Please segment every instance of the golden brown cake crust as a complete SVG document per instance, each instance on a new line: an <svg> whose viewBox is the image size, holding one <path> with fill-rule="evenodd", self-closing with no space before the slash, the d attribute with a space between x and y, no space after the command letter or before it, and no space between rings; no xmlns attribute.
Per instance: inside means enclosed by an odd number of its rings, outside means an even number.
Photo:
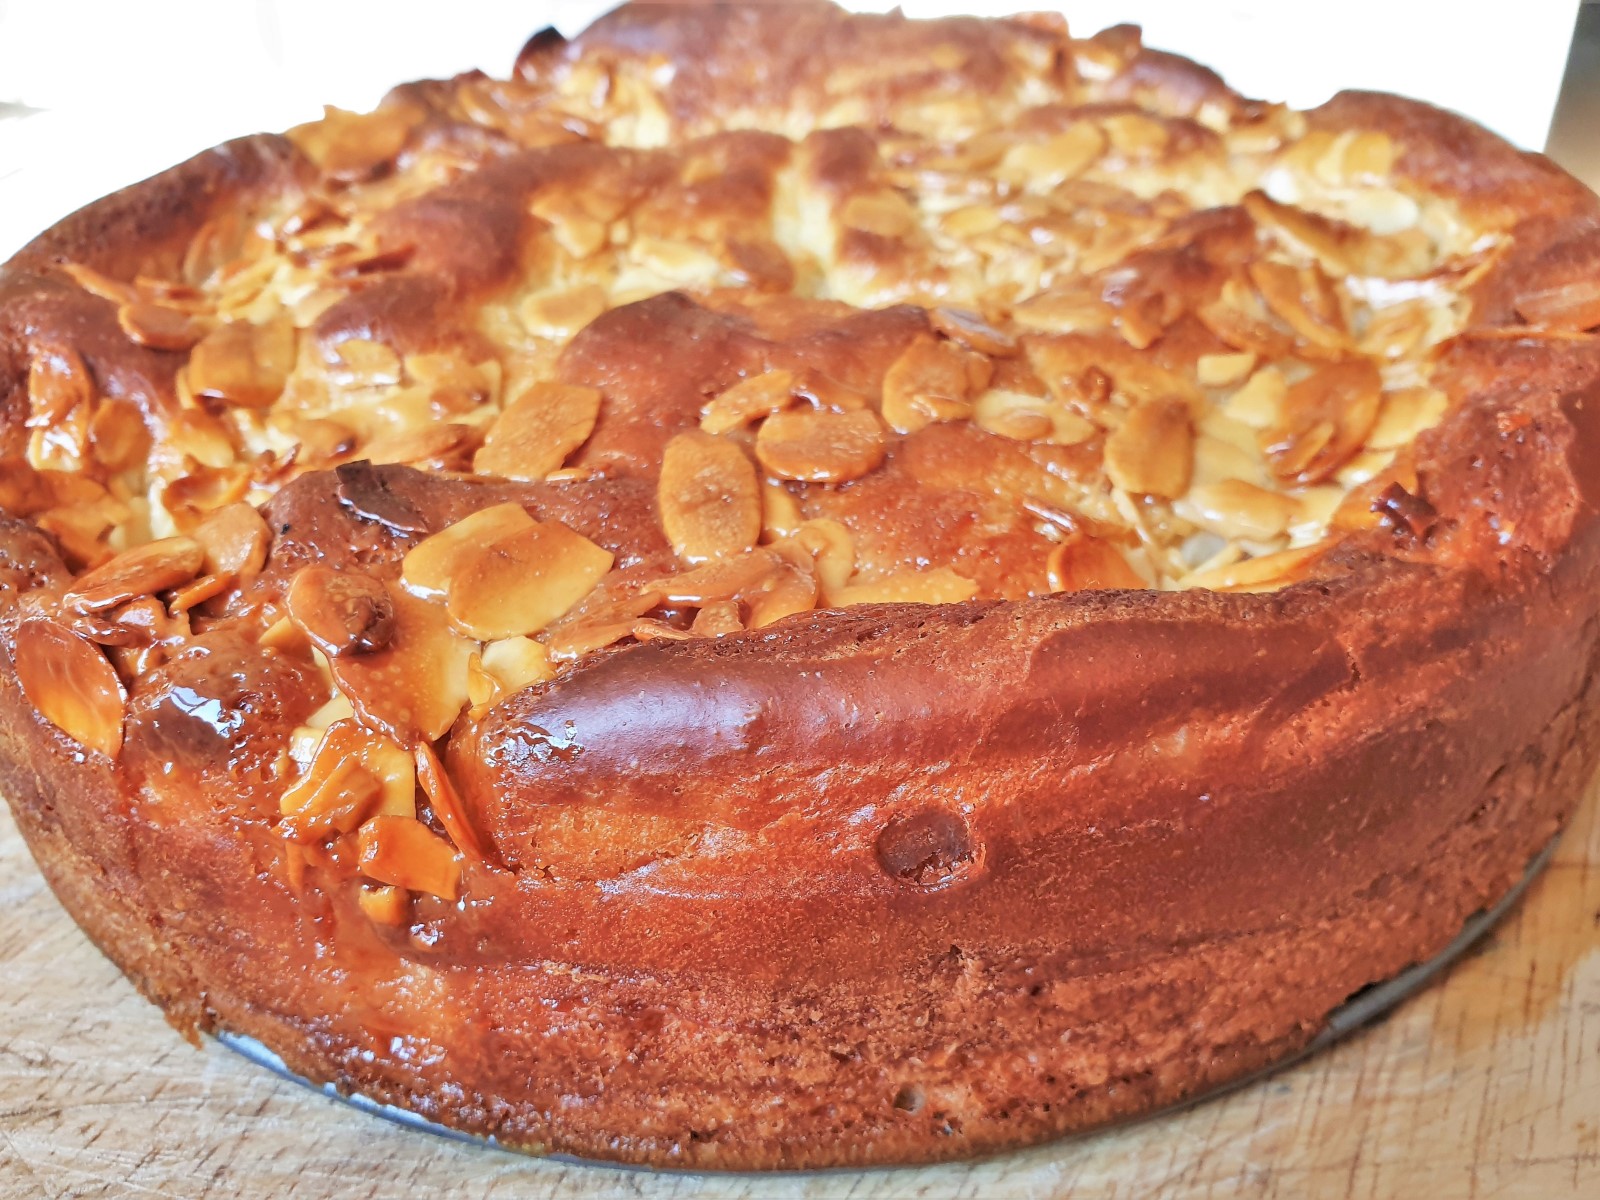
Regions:
<svg viewBox="0 0 1600 1200"><path fill-rule="evenodd" d="M35 601L70 585L63 546L21 518L0 521L0 784L41 867L74 917L179 1027L256 1035L296 1070L518 1146L627 1161L723 1169L912 1162L997 1151L1155 1108L1267 1064L1306 1043L1347 995L1439 950L1471 913L1502 894L1568 814L1596 765L1600 571L1600 344L1538 300L1595 277L1600 200L1553 166L1452 115L1397 97L1347 92L1305 117L1310 130L1382 132L1401 148L1394 177L1499 232L1505 249L1472 283L1468 327L1439 345L1431 376L1451 409L1413 443L1414 486L1364 527L1346 530L1281 591L1090 590L936 605L860 604L715 638L639 640L583 656L554 678L462 715L439 748L483 853L464 856L460 900L417 894L402 926L371 921L346 873L288 870L277 818L282 743L322 699L310 661L271 654L223 624L130 689L119 757L86 748L40 715L14 669ZM289 139L236 141L84 210L34 242L0 273L0 459L27 452L30 365L43 347L71 344L106 397L172 398L182 357L128 339L111 305L57 269L79 263L115 280L172 277L202 229L305 188L318 169ZM1009 84L1002 47L1022 38L1059 74L1081 69L1052 22L854 23L832 9L624 8L573 44L537 37L517 60L520 78L539 81L565 61L662 58L676 70L662 94L670 118L690 126L744 108L815 109L832 75L882 59L929 61L952 39L972 49L961 65L859 85L866 113L951 84L992 93ZM932 319L922 308L760 310L670 291L600 316L563 353L559 383L653 403L604 409L575 467L655 458L712 394L773 360L875 378ZM485 506L510 501L638 565L670 559L653 486L615 470L594 491L571 479L473 481L395 466L343 467L287 482L264 507L273 541L254 596L281 597L308 562L393 572L407 549ZM377 252L404 243L408 262L318 314L309 334L322 346L372 339L413 355L481 344L465 313L517 275L528 199L543 178L607 170L613 151L582 143L504 157L383 213ZM1116 65L1097 104L1140 103L1171 115L1253 110L1209 71L1113 30L1094 43ZM823 179L853 187L853 133L831 130ZM729 175L711 205L761 202L761 184ZM778 134L738 131L744 162L780 154ZM173 697L224 698L209 717ZM416 134L471 147L459 128Z"/></svg>

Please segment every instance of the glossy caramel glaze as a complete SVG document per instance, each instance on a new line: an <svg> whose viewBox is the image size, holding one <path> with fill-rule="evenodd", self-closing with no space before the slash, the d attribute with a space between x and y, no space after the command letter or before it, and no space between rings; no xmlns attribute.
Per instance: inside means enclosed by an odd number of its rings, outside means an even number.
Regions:
<svg viewBox="0 0 1600 1200"><path fill-rule="evenodd" d="M1596 200L1569 177L1458 119L1397 98L1349 93L1306 115L1240 99L1204 68L1142 47L1126 28L1075 41L1051 20L918 22L799 9L624 8L572 43L535 37L508 83L477 76L400 88L378 111L228 145L62 222L0 275L0 784L67 908L179 1026L257 1035L296 1069L518 1146L639 1162L739 1169L914 1161L991 1152L1151 1109L1292 1052L1348 994L1436 951L1555 832L1594 767L1600 507ZM949 199L957 188L1003 207L1008 243Z"/></svg>

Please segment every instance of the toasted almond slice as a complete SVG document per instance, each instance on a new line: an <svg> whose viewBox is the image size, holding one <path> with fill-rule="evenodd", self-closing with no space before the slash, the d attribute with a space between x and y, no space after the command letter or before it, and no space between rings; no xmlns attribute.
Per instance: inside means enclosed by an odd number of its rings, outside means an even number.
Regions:
<svg viewBox="0 0 1600 1200"><path fill-rule="evenodd" d="M376 924L394 927L403 926L408 920L410 909L410 896L405 890L391 885L381 885L363 884L357 894L357 904L364 915Z"/></svg>
<svg viewBox="0 0 1600 1200"><path fill-rule="evenodd" d="M1329 478L1363 445L1377 418L1382 396L1382 379L1376 367L1366 358L1327 364L1289 388L1283 404L1283 424L1260 435L1272 471L1281 480L1313 485Z"/></svg>
<svg viewBox="0 0 1600 1200"><path fill-rule="evenodd" d="M443 597L459 569L459 564L488 545L534 527L536 523L518 503L508 502L480 510L423 540L406 554L402 566L402 582L411 593L426 598Z"/></svg>
<svg viewBox="0 0 1600 1200"><path fill-rule="evenodd" d="M738 600L727 599L708 603L699 610L691 626L691 631L696 637L718 637L744 631Z"/></svg>
<svg viewBox="0 0 1600 1200"><path fill-rule="evenodd" d="M1353 347L1333 284L1316 264L1300 268L1269 260L1257 260L1248 266L1249 275L1271 310L1306 343L1308 348L1339 354Z"/></svg>
<svg viewBox="0 0 1600 1200"><path fill-rule="evenodd" d="M917 211L910 201L896 191L884 189L878 191L858 193L849 197L839 209L839 222L847 228L890 239L901 239L912 233L917 227Z"/></svg>
<svg viewBox="0 0 1600 1200"><path fill-rule="evenodd" d="M419 743L415 750L416 773L434 813L457 848L464 856L479 862L486 861L483 841L472 824L466 808L435 751L426 743Z"/></svg>
<svg viewBox="0 0 1600 1200"><path fill-rule="evenodd" d="M1450 405L1447 394L1434 387L1403 388L1385 393L1378 416L1366 439L1367 447L1373 449L1395 449L1414 440L1419 433L1438 424Z"/></svg>
<svg viewBox="0 0 1600 1200"><path fill-rule="evenodd" d="M81 744L113 759L118 755L122 744L127 693L103 650L54 621L33 618L18 627L13 658L16 673L25 695L47 721Z"/></svg>
<svg viewBox="0 0 1600 1200"><path fill-rule="evenodd" d="M200 543L188 537L172 537L150 542L123 552L77 579L72 589L63 596L63 603L73 610L84 613L103 611L139 597L151 595L186 583L195 578L204 563L205 551Z"/></svg>
<svg viewBox="0 0 1600 1200"><path fill-rule="evenodd" d="M703 407L700 428L708 434L722 434L746 426L761 418L791 407L797 400L797 382L793 371L774 369L742 379L713 398Z"/></svg>
<svg viewBox="0 0 1600 1200"><path fill-rule="evenodd" d="M467 703L467 666L475 646L451 630L444 608L391 586L388 590L395 611L393 635L387 647L371 654L345 655L329 661L337 688L348 698L363 724L408 747L420 740L435 741L449 729Z"/></svg>
<svg viewBox="0 0 1600 1200"><path fill-rule="evenodd" d="M816 573L825 594L830 596L848 583L855 570L856 562L854 539L848 528L838 521L828 518L814 518L804 522L795 533L796 537L813 559Z"/></svg>
<svg viewBox="0 0 1600 1200"><path fill-rule="evenodd" d="M663 528L676 553L690 565L752 549L761 532L761 495L755 467L737 443L695 430L673 436L664 449L658 485L658 505Z"/></svg>
<svg viewBox="0 0 1600 1200"><path fill-rule="evenodd" d="M353 181L365 178L399 153L425 112L418 104L404 100L390 100L371 113L356 113L326 105L322 119L292 128L285 135L325 173L336 179Z"/></svg>
<svg viewBox="0 0 1600 1200"><path fill-rule="evenodd" d="M1236 479L1224 479L1217 482L1195 486L1173 506L1176 511L1196 524L1225 538L1239 538L1261 542L1269 541L1282 535L1299 510L1294 498Z"/></svg>
<svg viewBox="0 0 1600 1200"><path fill-rule="evenodd" d="M334 346L328 360L328 377L338 387L350 389L391 386L400 383L403 373L400 357L392 347L385 343L367 338L347 338Z"/></svg>
<svg viewBox="0 0 1600 1200"><path fill-rule="evenodd" d="M542 381L526 389L497 417L474 461L476 472L526 480L541 480L561 467L568 456L590 438L598 419L602 395L597 389Z"/></svg>
<svg viewBox="0 0 1600 1200"><path fill-rule="evenodd" d="M1221 354L1206 354L1199 356L1196 366L1198 380L1202 385L1210 387L1227 387L1240 384L1250 376L1258 361L1257 356L1249 351Z"/></svg>
<svg viewBox="0 0 1600 1200"><path fill-rule="evenodd" d="M379 813L415 816L415 780L411 756L393 740L362 725L348 713L349 703L337 694L308 719L307 727L316 735L302 775L279 797L280 812L287 817L322 803L316 799L327 780L334 778L343 764L355 763L377 783L370 805L340 832L348 832L368 816Z"/></svg>
<svg viewBox="0 0 1600 1200"><path fill-rule="evenodd" d="M1325 551L1322 545L1286 550L1191 574L1181 580L1182 586L1190 588L1205 588L1218 591L1250 591L1273 590L1304 578L1305 568Z"/></svg>
<svg viewBox="0 0 1600 1200"><path fill-rule="evenodd" d="M259 573L265 565L272 535L265 520L254 506L242 501L213 510L194 528L191 535L204 549L203 571L218 575L249 578Z"/></svg>
<svg viewBox="0 0 1600 1200"><path fill-rule="evenodd" d="M505 693L511 694L537 683L547 681L555 677L555 669L545 645L524 635L490 642L483 648L481 660L482 669L494 679Z"/></svg>
<svg viewBox="0 0 1600 1200"><path fill-rule="evenodd" d="M202 576L174 591L169 606L173 614L184 613L225 592L234 581L231 576L210 574Z"/></svg>
<svg viewBox="0 0 1600 1200"><path fill-rule="evenodd" d="M35 350L30 362L27 385L30 403L27 424L32 427L47 427L62 420L74 409L91 405L95 397L94 381L80 355L70 346L61 344Z"/></svg>
<svg viewBox="0 0 1600 1200"><path fill-rule="evenodd" d="M998 174L1002 178L1039 191L1052 189L1084 172L1106 151L1106 135L1093 122L1081 121L1041 142L1021 142L1006 152L998 167Z"/></svg>
<svg viewBox="0 0 1600 1200"><path fill-rule="evenodd" d="M1258 430L1278 425L1282 419L1282 408L1287 392L1287 384L1280 369L1274 366L1266 366L1254 372L1246 382L1228 400L1225 406L1226 415Z"/></svg>
<svg viewBox="0 0 1600 1200"><path fill-rule="evenodd" d="M380 882L454 901L459 894L461 871L459 858L449 844L416 819L400 816L377 816L363 824L358 832L359 868L363 875Z"/></svg>
<svg viewBox="0 0 1600 1200"><path fill-rule="evenodd" d="M121 306L137 302L140 298L138 291L132 284L115 280L83 263L61 263L61 270L83 289L91 294Z"/></svg>
<svg viewBox="0 0 1600 1200"><path fill-rule="evenodd" d="M289 841L306 844L320 842L333 835L353 832L370 815L382 792L381 782L356 760L344 759L329 764L325 772L319 771L315 758L311 771L286 792L280 802L285 815L278 826L279 834Z"/></svg>
<svg viewBox="0 0 1600 1200"><path fill-rule="evenodd" d="M95 461L116 473L142 467L150 453L151 439L142 414L134 402L124 399L107 399L95 406L88 427L88 438Z"/></svg>
<svg viewBox="0 0 1600 1200"><path fill-rule="evenodd" d="M285 595L289 617L302 629L313 644L330 658L376 652L389 644L395 629L394 607L387 589L376 579L360 572L316 563L298 569Z"/></svg>
<svg viewBox="0 0 1600 1200"><path fill-rule="evenodd" d="M448 610L453 626L479 640L494 640L540 632L584 598L611 568L615 556L559 522L549 521L496 541L461 560L448 586Z"/></svg>
<svg viewBox="0 0 1600 1200"><path fill-rule="evenodd" d="M877 414L867 409L841 413L819 410L796 410L775 414L763 422L756 440L756 455L768 472L780 478L809 482L838 483L860 478L881 464L886 454L886 438Z"/></svg>
<svg viewBox="0 0 1600 1200"><path fill-rule="evenodd" d="M768 538L779 538L792 535L800 526L802 519L798 504L785 484L771 480L763 480L761 486L762 510L762 530Z"/></svg>
<svg viewBox="0 0 1600 1200"><path fill-rule="evenodd" d="M228 322L217 326L193 346L188 367L188 383L194 394L249 408L265 408L281 396L295 361L295 328L287 316L279 316L259 326L246 321Z"/></svg>
<svg viewBox="0 0 1600 1200"><path fill-rule="evenodd" d="M1113 545L1103 539L1082 533L1052 548L1047 561L1047 577L1052 592L1069 592L1089 590L1143 589L1145 583Z"/></svg>
<svg viewBox="0 0 1600 1200"><path fill-rule="evenodd" d="M190 315L177 310L143 302L135 302L119 307L117 314L118 322L124 333L136 343L153 349L167 351L184 351L195 345L206 333L204 324Z"/></svg>
<svg viewBox="0 0 1600 1200"><path fill-rule="evenodd" d="M907 603L938 604L959 603L971 599L979 590L976 582L958 574L948 566L922 571L904 571L869 581L857 581L835 591L828 602L837 607L871 603Z"/></svg>
<svg viewBox="0 0 1600 1200"><path fill-rule="evenodd" d="M912 433L935 422L964 419L973 411L967 399L973 391L986 387L993 366L984 356L963 350L950 342L920 335L912 341L888 369L884 377L882 409L884 420L899 433Z"/></svg>
<svg viewBox="0 0 1600 1200"><path fill-rule="evenodd" d="M968 310L941 306L928 310L929 323L942 334L981 354L997 357L1010 357L1016 355L1019 349L1016 339L989 324L978 314Z"/></svg>
<svg viewBox="0 0 1600 1200"><path fill-rule="evenodd" d="M1554 329L1584 331L1600 327L1600 279L1590 272L1578 278L1527 292L1515 299L1517 315L1530 324Z"/></svg>
<svg viewBox="0 0 1600 1200"><path fill-rule="evenodd" d="M692 570L672 575L658 581L651 586L650 593L660 602L671 604L700 605L733 598L753 589L776 568L776 558L770 548L762 547L745 554L711 561Z"/></svg>
<svg viewBox="0 0 1600 1200"><path fill-rule="evenodd" d="M1112 483L1125 491L1171 498L1182 495L1188 486L1193 466L1193 433L1186 405L1171 401L1143 400L1132 407L1123 423L1107 436L1105 447L1105 470Z"/></svg>

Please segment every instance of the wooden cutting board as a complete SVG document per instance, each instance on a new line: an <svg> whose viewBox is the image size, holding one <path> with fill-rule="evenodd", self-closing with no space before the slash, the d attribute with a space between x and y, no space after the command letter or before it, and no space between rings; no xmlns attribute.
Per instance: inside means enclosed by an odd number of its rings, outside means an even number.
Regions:
<svg viewBox="0 0 1600 1200"><path fill-rule="evenodd" d="M1320 1200L1600 1197L1600 796L1590 796L1547 869L1515 911L1464 961L1385 1020L1304 1064L1183 1113L986 1162L920 1169L768 1178L666 1174L545 1163L401 1129L291 1084L209 1042L198 1052L182 1040L91 945L57 906L0 805L0 1200L93 1196L226 1197L231 1200L368 1197L707 1197L717 1200L1058 1197L1063 1196Z"/></svg>

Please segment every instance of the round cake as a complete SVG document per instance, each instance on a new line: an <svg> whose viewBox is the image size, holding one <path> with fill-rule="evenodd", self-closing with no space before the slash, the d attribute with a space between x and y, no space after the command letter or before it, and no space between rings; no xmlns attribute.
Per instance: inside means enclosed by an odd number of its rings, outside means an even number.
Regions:
<svg viewBox="0 0 1600 1200"><path fill-rule="evenodd" d="M1556 833L1596 767L1600 549L1600 200L1558 169L1458 117L1397 97L1349 92L1308 113L1248 99L1125 26L1077 39L1054 17L912 21L810 5L624 7L573 40L534 36L511 73L401 86L377 108L225 145L63 220L0 273L0 788L61 903L179 1029L256 1037L298 1073L520 1148L642 1163L740 1169L913 1162L994 1152L1155 1109L1292 1055L1349 995L1439 951Z"/></svg>

